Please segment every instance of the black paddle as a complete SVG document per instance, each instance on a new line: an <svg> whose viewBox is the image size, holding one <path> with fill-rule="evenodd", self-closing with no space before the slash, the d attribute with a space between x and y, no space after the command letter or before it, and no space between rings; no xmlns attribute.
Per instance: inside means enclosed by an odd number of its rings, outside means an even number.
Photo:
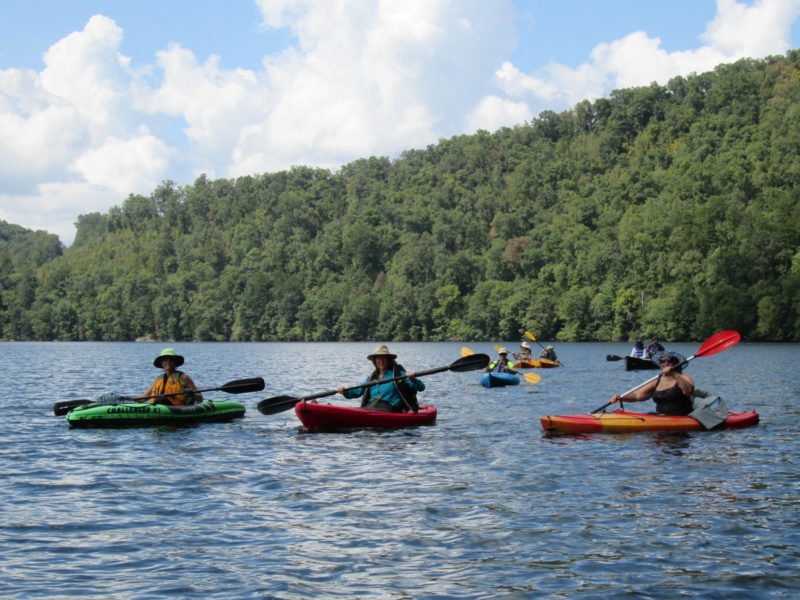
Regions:
<svg viewBox="0 0 800 600"><path fill-rule="evenodd" d="M263 415L270 415L286 411L295 406L298 402L330 396L337 394L339 390L330 390L298 398L286 395L265 399L258 403L257 408ZM472 371L485 368L490 362L489 356L485 354L476 354L460 358L449 365L428 370L414 373L414 378L446 371L463 372ZM344 389L347 391L407 379L403 376L364 383Z"/></svg>
<svg viewBox="0 0 800 600"><path fill-rule="evenodd" d="M618 361L623 359L625 357L610 354L606 356L606 360L609 361Z"/></svg>
<svg viewBox="0 0 800 600"><path fill-rule="evenodd" d="M728 330L718 332L707 339L701 346L697 352L680 363L676 366L681 367L687 364L692 360L699 357L708 356L722 352L735 345L740 341L741 337L737 331ZM661 375L657 375L618 396L621 398L658 379ZM590 415L599 412L614 403L609 402L592 411Z"/></svg>
<svg viewBox="0 0 800 600"><path fill-rule="evenodd" d="M233 394L262 391L265 387L265 383L262 377L253 378L231 381L219 387L197 390L197 392L220 391ZM61 416L66 414L72 409L77 407L95 403L93 400L82 400L74 400L58 402L53 405L53 411L56 416ZM154 395L142 397L130 398L129 402L138 402L152 398L163 396L175 396L187 393L185 392L174 392L176 393Z"/></svg>

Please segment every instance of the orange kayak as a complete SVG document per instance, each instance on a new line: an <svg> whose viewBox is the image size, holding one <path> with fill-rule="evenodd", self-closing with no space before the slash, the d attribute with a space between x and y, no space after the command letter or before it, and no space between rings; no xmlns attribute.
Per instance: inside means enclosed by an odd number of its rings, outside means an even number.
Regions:
<svg viewBox="0 0 800 600"><path fill-rule="evenodd" d="M561 365L560 361L555 361L543 358L539 360L540 368L549 368L560 367Z"/></svg>
<svg viewBox="0 0 800 600"><path fill-rule="evenodd" d="M541 427L547 432L554 433L620 433L666 431L677 432L706 431L699 421L689 416L672 416L649 413L639 413L620 410L611 412L596 414L580 414L540 417ZM741 428L756 425L759 421L759 414L752 411L730 413L725 421L717 429Z"/></svg>
<svg viewBox="0 0 800 600"><path fill-rule="evenodd" d="M515 369L536 368L552 368L561 366L560 362L547 359L532 359L528 360L524 360L514 361L513 365Z"/></svg>

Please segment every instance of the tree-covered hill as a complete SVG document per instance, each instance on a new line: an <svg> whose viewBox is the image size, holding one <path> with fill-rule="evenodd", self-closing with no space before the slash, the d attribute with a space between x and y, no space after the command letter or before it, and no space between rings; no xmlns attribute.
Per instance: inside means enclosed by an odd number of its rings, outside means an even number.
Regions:
<svg viewBox="0 0 800 600"><path fill-rule="evenodd" d="M800 51L781 57L741 61L661 85L617 90L607 98L582 102L562 113L545 112L529 124L443 140L424 149L409 150L395 160L374 157L352 162L336 172L305 167L229 180L199 179L183 188L167 181L148 197L132 195L106 214L81 215L74 245L63 251L52 238L2 224L0 231L0 335L6 339L127 340L143 336L180 340L389 340L518 338L520 329L534 330L541 339L615 340L654 335L666 340L701 339L718 329L736 329L751 339L800 341Z"/></svg>

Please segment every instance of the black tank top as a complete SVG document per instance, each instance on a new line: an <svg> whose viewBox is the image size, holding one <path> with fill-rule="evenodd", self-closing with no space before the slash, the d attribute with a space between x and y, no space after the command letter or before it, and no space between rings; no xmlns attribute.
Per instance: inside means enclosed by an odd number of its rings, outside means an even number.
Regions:
<svg viewBox="0 0 800 600"><path fill-rule="evenodd" d="M662 390L655 391L652 398L656 404L656 411L661 414L676 416L684 416L690 414L693 410L693 403L691 398L683 393L677 383L672 387Z"/></svg>

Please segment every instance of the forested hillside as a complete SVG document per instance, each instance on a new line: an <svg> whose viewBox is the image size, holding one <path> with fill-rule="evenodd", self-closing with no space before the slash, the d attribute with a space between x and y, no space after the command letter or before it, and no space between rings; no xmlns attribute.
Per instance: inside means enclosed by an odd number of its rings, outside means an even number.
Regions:
<svg viewBox="0 0 800 600"><path fill-rule="evenodd" d="M519 339L519 330L528 328L545 340L621 340L656 334L666 340L702 339L717 329L737 329L753 340L800 340L800 52L763 60L743 60L703 74L673 78L668 84L621 90L561 113L544 112L532 122L496 132L454 137L422 149L407 151L395 160L374 157L354 162L335 172L305 167L229 180L198 179L185 187L166 182L147 197L133 195L108 213L81 215L74 245L62 251L54 237L2 224L0 233L0 336L6 339L129 340L143 336L179 340L366 340Z"/></svg>

